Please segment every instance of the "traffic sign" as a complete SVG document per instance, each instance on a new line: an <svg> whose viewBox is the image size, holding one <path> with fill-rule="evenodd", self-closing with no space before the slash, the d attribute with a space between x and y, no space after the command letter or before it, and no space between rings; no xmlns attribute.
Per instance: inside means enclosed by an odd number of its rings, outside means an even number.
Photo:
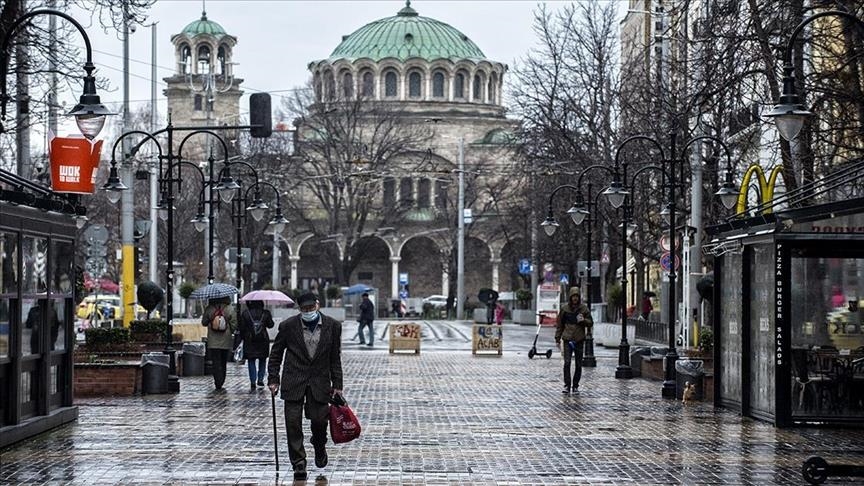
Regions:
<svg viewBox="0 0 864 486"><path fill-rule="evenodd" d="M562 273L560 276L560 283L565 285L569 284L569 278L566 273Z"/></svg>
<svg viewBox="0 0 864 486"><path fill-rule="evenodd" d="M240 250L240 258L242 264L247 265L251 263L251 248L247 247L242 247ZM237 258L237 247L229 247L224 254L227 261L231 263L235 263Z"/></svg>
<svg viewBox="0 0 864 486"><path fill-rule="evenodd" d="M519 262L519 273L523 275L525 275L530 274L531 270L531 265L529 260L527 259L520 259Z"/></svg>
<svg viewBox="0 0 864 486"><path fill-rule="evenodd" d="M661 267L667 272L671 271L670 265L671 259L671 255L668 251L661 256L659 263ZM674 267L676 272L680 266L680 261L679 257L675 254L674 263Z"/></svg>
<svg viewBox="0 0 864 486"><path fill-rule="evenodd" d="M659 242L660 249L664 252L669 252L671 247L670 243L670 239L668 235L661 235ZM675 250L680 246L680 242L676 237L676 241Z"/></svg>
<svg viewBox="0 0 864 486"><path fill-rule="evenodd" d="M400 272L399 275L399 283L402 285L407 285L409 282L409 277L407 272Z"/></svg>
<svg viewBox="0 0 864 486"><path fill-rule="evenodd" d="M603 252L601 256L601 258L600 262L603 264L609 264L610 262L610 258L608 252ZM598 274L599 276L599 271Z"/></svg>
<svg viewBox="0 0 864 486"><path fill-rule="evenodd" d="M107 262L104 257L91 257L86 259L84 268L86 272L92 277L97 278L102 276L107 270Z"/></svg>
<svg viewBox="0 0 864 486"><path fill-rule="evenodd" d="M109 234L107 229L105 226L96 224L97 225L92 225L85 230L84 237L88 243L96 245L103 245L107 242Z"/></svg>

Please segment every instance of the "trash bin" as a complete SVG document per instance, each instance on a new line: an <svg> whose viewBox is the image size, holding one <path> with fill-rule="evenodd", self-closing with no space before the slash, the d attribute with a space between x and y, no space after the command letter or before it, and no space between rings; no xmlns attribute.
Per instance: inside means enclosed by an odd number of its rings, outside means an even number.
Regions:
<svg viewBox="0 0 864 486"><path fill-rule="evenodd" d="M183 376L200 376L204 374L205 364L206 345L202 342L189 342L183 344L182 350L183 352Z"/></svg>
<svg viewBox="0 0 864 486"><path fill-rule="evenodd" d="M160 394L167 393L168 389L168 377L170 356L160 352L154 352L152 353L144 353L142 356L142 361L141 365L143 369L142 378L142 392L145 394Z"/></svg>
<svg viewBox="0 0 864 486"><path fill-rule="evenodd" d="M688 382L695 385L695 392L692 400L702 400L704 396L704 369L702 360L684 359L685 360L678 359L675 364L676 376L676 396L679 400L683 398L683 391L685 386Z"/></svg>

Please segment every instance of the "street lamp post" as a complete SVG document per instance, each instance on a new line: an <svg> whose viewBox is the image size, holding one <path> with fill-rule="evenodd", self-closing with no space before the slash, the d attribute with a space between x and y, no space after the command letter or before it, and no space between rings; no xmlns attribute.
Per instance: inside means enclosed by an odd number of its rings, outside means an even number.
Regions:
<svg viewBox="0 0 864 486"><path fill-rule="evenodd" d="M260 183L258 172L252 165L244 161L227 162L220 172L219 182L215 188L225 200L232 201L232 218L235 222L236 240L236 254L235 258L236 270L235 286L242 294L242 232L245 220L250 210L254 216L259 209L262 215L267 206L260 200L260 193L256 193L256 199L250 207L246 208L247 194L242 191L241 179L234 179L230 172L232 166L239 165L248 168L254 177L254 183L250 187L257 187Z"/></svg>
<svg viewBox="0 0 864 486"><path fill-rule="evenodd" d="M803 127L805 120L815 115L805 107L795 88L795 77L793 59L793 53L795 41L808 24L820 18L828 16L835 16L845 18L854 22L864 28L864 22L853 14L845 11L835 10L829 10L817 13L803 20L794 30L791 35L784 51L783 62L783 90L773 109L764 116L774 120L781 137L788 141L795 139Z"/></svg>
<svg viewBox="0 0 864 486"><path fill-rule="evenodd" d="M649 170L659 171L664 177L666 186L669 190L667 204L661 214L668 219L669 229L670 250L668 303L669 309L668 348L665 360L665 373L662 394L663 398L672 398L676 397L675 363L678 358L675 339L675 328L677 320L676 276L675 262L678 258L677 253L679 249L676 243L676 188L678 184L676 177L678 165L684 165L685 159L678 159L677 146L677 134L673 131L670 135L670 158L666 159L663 149L655 139L641 135L631 137L622 142L617 148L615 158L614 180L604 192L609 198L611 204L616 208L624 206L624 219L622 231L622 240L626 245L626 220L628 216L627 196L632 192L626 189L633 186L633 182L638 175ZM619 163L621 151L625 145L638 140L647 141L654 145L660 153L663 166L647 165L637 170L628 187L627 183L627 162ZM694 143L703 140L710 140L720 145L725 150L727 157L727 167L726 182L717 195L721 197L724 207L732 199L729 186L733 186L731 178L732 170L730 150L720 139L709 136L700 136L689 140L684 146L682 153L686 152L687 148ZM626 293L626 272L622 272L622 290ZM622 320L622 326L626 325L626 297ZM623 177L619 179L619 168L623 170Z"/></svg>

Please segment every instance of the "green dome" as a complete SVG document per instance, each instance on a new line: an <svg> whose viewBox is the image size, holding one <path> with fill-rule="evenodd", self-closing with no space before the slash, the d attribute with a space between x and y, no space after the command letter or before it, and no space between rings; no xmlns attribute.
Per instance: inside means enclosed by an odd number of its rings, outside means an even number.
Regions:
<svg viewBox="0 0 864 486"><path fill-rule="evenodd" d="M484 55L477 45L461 32L447 24L427 17L422 17L410 6L410 2L394 16L378 20L366 25L349 35L344 37L342 43L331 53L330 60L368 58L378 62L385 58L396 58L403 61L412 58L420 58L430 61L441 59L485 59Z"/></svg>
<svg viewBox="0 0 864 486"><path fill-rule="evenodd" d="M200 19L192 22L185 27L182 31L182 33L192 37L203 34L218 36L226 35L226 32L220 24L207 19L206 11L203 11Z"/></svg>

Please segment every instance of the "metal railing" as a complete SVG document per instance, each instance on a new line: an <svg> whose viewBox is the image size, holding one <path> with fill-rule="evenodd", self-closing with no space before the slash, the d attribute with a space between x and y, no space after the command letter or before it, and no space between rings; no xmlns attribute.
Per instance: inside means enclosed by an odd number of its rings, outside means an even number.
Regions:
<svg viewBox="0 0 864 486"><path fill-rule="evenodd" d="M667 323L654 321L645 320L637 318L628 318L628 325L633 325L635 328L635 339L657 344L662 346L668 344L668 327Z"/></svg>

